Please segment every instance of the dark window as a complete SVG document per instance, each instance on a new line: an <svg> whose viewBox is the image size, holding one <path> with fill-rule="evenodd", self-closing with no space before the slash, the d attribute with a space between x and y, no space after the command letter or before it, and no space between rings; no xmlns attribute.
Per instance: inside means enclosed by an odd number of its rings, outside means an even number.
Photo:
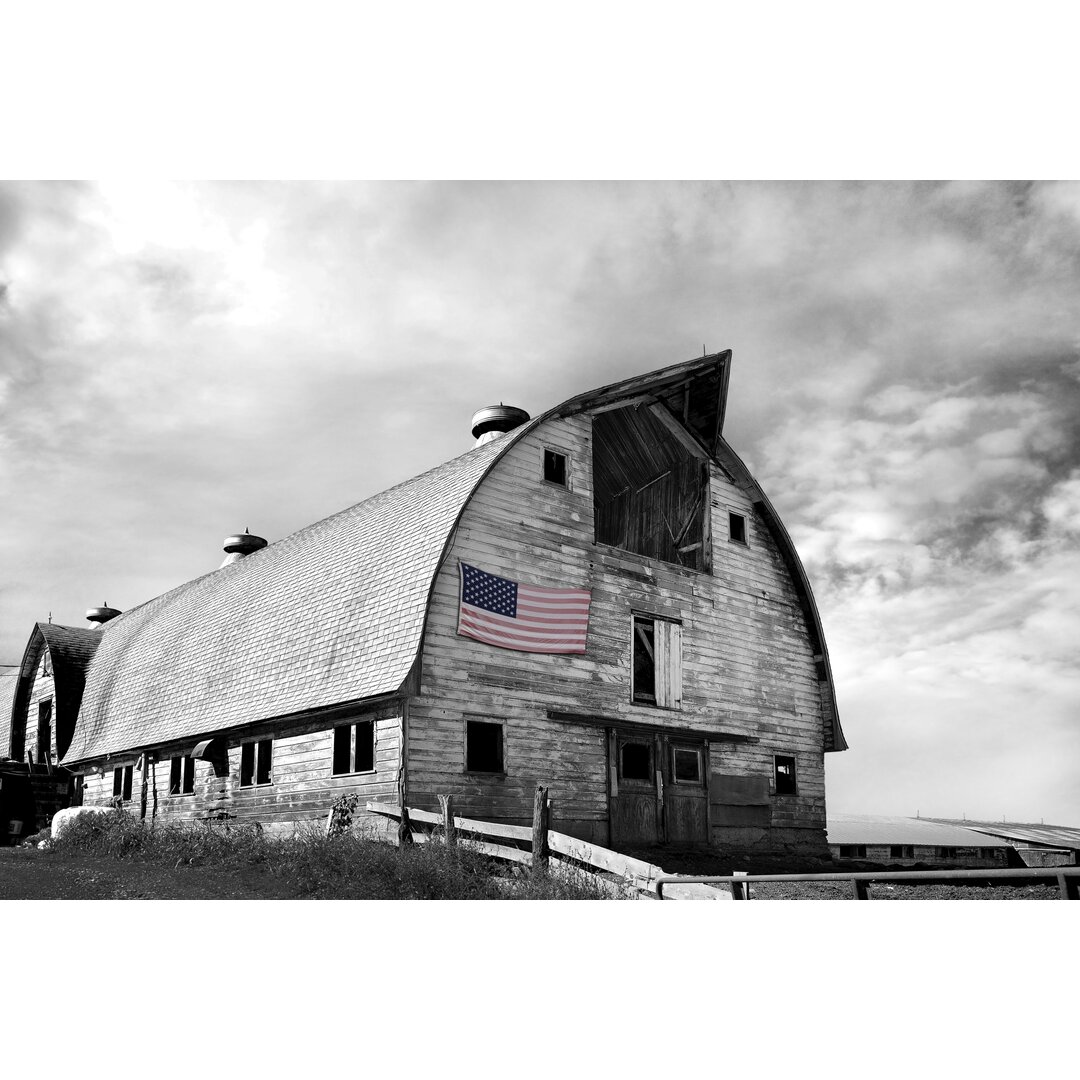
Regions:
<svg viewBox="0 0 1080 1080"><path fill-rule="evenodd" d="M195 768L195 761L189 757L180 757L171 759L170 768L170 780L169 795L189 794L194 792Z"/></svg>
<svg viewBox="0 0 1080 1080"><path fill-rule="evenodd" d="M842 858L866 858L866 845L839 845L839 856Z"/></svg>
<svg viewBox="0 0 1080 1080"><path fill-rule="evenodd" d="M241 770L240 787L272 783L271 769L273 740L267 739L256 742L243 744L241 748Z"/></svg>
<svg viewBox="0 0 1080 1080"><path fill-rule="evenodd" d="M747 544L746 523L746 518L741 514L729 512L729 536L731 541L743 544Z"/></svg>
<svg viewBox="0 0 1080 1080"><path fill-rule="evenodd" d="M113 797L118 797L125 801L130 800L132 795L133 765L115 767L114 772Z"/></svg>
<svg viewBox="0 0 1080 1080"><path fill-rule="evenodd" d="M83 806L84 792L84 778L81 774L74 778L74 788L72 798L72 806Z"/></svg>
<svg viewBox="0 0 1080 1080"><path fill-rule="evenodd" d="M38 711L37 758L39 763L50 761L51 753L51 733L52 699L39 702Z"/></svg>
<svg viewBox="0 0 1080 1080"><path fill-rule="evenodd" d="M938 849L939 858L956 858L958 853L957 848L950 846L943 846Z"/></svg>
<svg viewBox="0 0 1080 1080"><path fill-rule="evenodd" d="M358 772L374 771L374 721L362 721L353 725L341 726L334 729L333 764L333 774L338 775Z"/></svg>
<svg viewBox="0 0 1080 1080"><path fill-rule="evenodd" d="M655 624L653 620L635 616L633 620L634 635L633 646L633 700L638 701L655 702Z"/></svg>
<svg viewBox="0 0 1080 1080"><path fill-rule="evenodd" d="M774 760L775 794L780 795L792 795L797 793L795 758L791 756L775 755Z"/></svg>
<svg viewBox="0 0 1080 1080"><path fill-rule="evenodd" d="M913 846L901 845L890 845L890 858L897 858L910 859L914 858L914 851Z"/></svg>
<svg viewBox="0 0 1080 1080"><path fill-rule="evenodd" d="M681 704L681 625L670 620L634 615L632 621L633 630L632 647L632 700L639 703L652 704L666 708L679 708Z"/></svg>
<svg viewBox="0 0 1080 1080"><path fill-rule="evenodd" d="M544 449L544 480L562 486L567 486L567 459L566 455L550 449Z"/></svg>
<svg viewBox="0 0 1080 1080"><path fill-rule="evenodd" d="M679 783L701 783L701 753L696 749L672 747L672 767L674 782Z"/></svg>
<svg viewBox="0 0 1080 1080"><path fill-rule="evenodd" d="M652 752L651 744L645 742L624 742L621 747L620 766L620 775L622 779L653 781Z"/></svg>
<svg viewBox="0 0 1080 1080"><path fill-rule="evenodd" d="M501 724L477 721L468 721L466 727L466 767L468 771L475 772L500 773L504 772L503 749L503 729Z"/></svg>

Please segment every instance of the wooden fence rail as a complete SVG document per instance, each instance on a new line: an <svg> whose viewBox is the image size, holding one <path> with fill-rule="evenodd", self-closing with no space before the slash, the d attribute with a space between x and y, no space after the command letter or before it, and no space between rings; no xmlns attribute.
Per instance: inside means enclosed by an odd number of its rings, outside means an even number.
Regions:
<svg viewBox="0 0 1080 1080"><path fill-rule="evenodd" d="M488 856L534 868L542 866L548 861L563 867L622 878L621 884L643 897L658 898L656 882L664 877L663 868L549 829L550 801L546 797L546 789L538 786L532 827L489 822L452 815L452 796L440 796L441 813L399 806L373 802L366 803L367 812L408 824L411 842L424 843L439 839L451 844L461 837L467 837L471 846ZM679 883L668 886L667 899L729 900L732 896L726 891L695 883Z"/></svg>

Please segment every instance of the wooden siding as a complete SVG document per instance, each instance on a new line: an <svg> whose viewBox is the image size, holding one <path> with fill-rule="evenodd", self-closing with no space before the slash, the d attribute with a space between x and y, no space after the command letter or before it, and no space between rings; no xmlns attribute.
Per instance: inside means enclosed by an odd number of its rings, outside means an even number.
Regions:
<svg viewBox="0 0 1080 1080"><path fill-rule="evenodd" d="M411 706L408 733L408 798L410 805L436 810L438 793L451 793L468 816L525 821L531 812L532 789L537 781L551 785L556 829L603 840L608 808L607 754L603 731L548 718L547 710L652 724L659 730L686 727L717 733L710 745L710 769L724 773L772 778L774 753L796 756L798 794L771 797L772 832L824 849L825 814L821 700L810 639L794 586L777 548L749 499L714 464L709 474L713 574L697 572L593 542L592 424L586 415L548 421L517 443L498 463L465 510L448 556L436 579L425 634L419 696ZM593 590L588 645L584 656L549 656L501 650L457 635L458 560L507 577L540 585L584 586ZM682 627L682 706L677 710L631 702L631 632L633 611L679 621ZM505 722L505 776L483 778L465 773L464 731L467 718ZM545 444L568 448L574 476L566 490L537 480ZM771 843L769 829L712 827L713 842L751 846ZM728 541L727 510L747 517L747 544ZM724 733L753 737L759 742L739 745L721 740Z"/></svg>
<svg viewBox="0 0 1080 1080"><path fill-rule="evenodd" d="M57 710L55 682L51 671L48 650L44 648L33 678L26 718L25 737L22 758L25 762L27 751L31 752L36 764L44 764L39 760L38 747L39 705L47 700L52 702L50 744L51 759L53 764L57 762L56 723L56 714Z"/></svg>
<svg viewBox="0 0 1080 1080"><path fill-rule="evenodd" d="M185 822L221 818L240 824L251 822L277 827L292 823L324 821L333 802L343 794L359 793L362 803L371 800L397 802L402 724L400 714L375 718L375 771L366 773L332 775L333 727L294 724L251 736L231 735L227 751L228 774L217 777L210 761L195 761L195 790L192 794L169 795L171 758L190 753L195 741L157 751L146 767L147 799L146 820ZM272 783L264 785L240 787L241 745L273 737ZM103 768L87 774L84 784L84 805L109 805L113 798L113 767L136 762L136 757L116 758ZM126 808L137 815L141 812L142 771L135 769L131 799ZM347 725L373 718L370 714L359 714L341 722Z"/></svg>

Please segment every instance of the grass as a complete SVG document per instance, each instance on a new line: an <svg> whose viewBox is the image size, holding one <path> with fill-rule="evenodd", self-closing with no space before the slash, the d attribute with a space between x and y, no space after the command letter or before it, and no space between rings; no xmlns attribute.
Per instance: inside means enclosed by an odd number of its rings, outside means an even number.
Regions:
<svg viewBox="0 0 1080 1080"><path fill-rule="evenodd" d="M611 892L590 875L566 871L532 874L529 870L501 863L477 852L465 842L449 848L442 843L408 844L399 848L347 830L328 836L317 828L300 829L291 837L271 836L255 826L218 827L143 822L123 813L82 818L70 824L48 850L52 857L89 856L175 868L200 867L239 870L269 877L292 897L317 899L529 899L611 899Z"/></svg>

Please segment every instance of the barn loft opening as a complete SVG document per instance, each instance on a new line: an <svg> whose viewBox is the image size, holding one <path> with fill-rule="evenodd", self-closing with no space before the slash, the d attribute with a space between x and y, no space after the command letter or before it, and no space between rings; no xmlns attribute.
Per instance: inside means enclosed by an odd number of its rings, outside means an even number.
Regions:
<svg viewBox="0 0 1080 1080"><path fill-rule="evenodd" d="M629 406L593 416L593 480L596 541L657 560L701 571L710 570L708 531L708 467L702 455L691 452L689 435L680 439L670 424L662 423L651 408Z"/></svg>

